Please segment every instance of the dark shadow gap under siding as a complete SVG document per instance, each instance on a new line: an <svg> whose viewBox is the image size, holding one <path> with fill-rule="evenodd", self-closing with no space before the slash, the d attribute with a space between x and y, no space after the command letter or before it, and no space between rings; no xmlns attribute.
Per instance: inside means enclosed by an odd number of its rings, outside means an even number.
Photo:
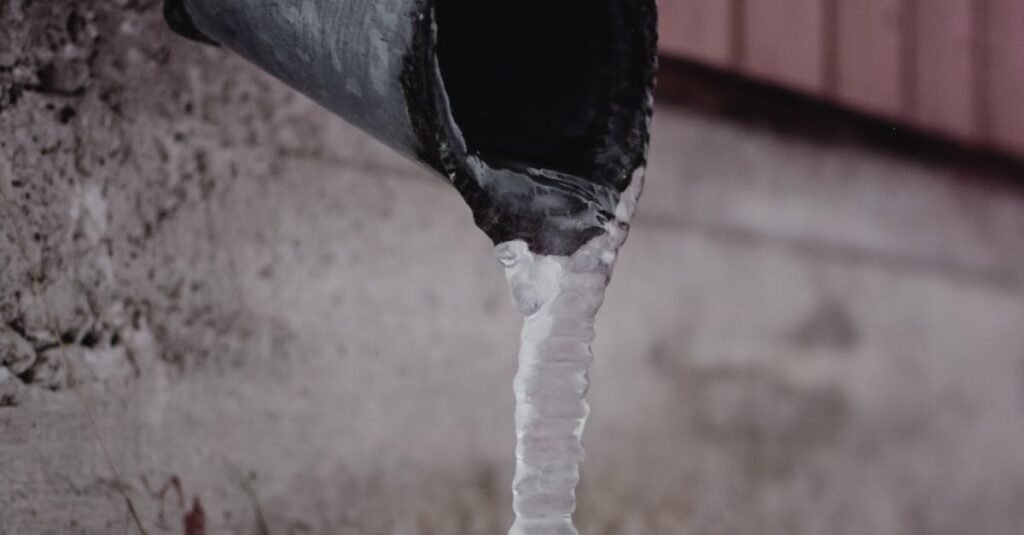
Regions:
<svg viewBox="0 0 1024 535"><path fill-rule="evenodd" d="M925 164L960 169L973 179L1005 182L1015 189L1024 188L1024 159L989 148L969 144L850 109L791 90L688 60L662 56L656 97L660 104L678 106L700 113L721 117L740 123L771 130L807 142L827 144L854 144L896 156L913 158Z"/></svg>

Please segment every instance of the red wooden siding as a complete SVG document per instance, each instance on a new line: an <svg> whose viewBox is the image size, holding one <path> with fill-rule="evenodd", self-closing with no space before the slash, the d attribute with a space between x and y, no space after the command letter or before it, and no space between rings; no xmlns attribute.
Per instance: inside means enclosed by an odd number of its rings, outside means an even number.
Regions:
<svg viewBox="0 0 1024 535"><path fill-rule="evenodd" d="M853 107L891 117L899 116L903 97L903 87L901 77L903 35L900 30L900 24L905 10L902 0L860 0L839 2L837 9L838 16L836 53L838 84L836 97Z"/></svg>
<svg viewBox="0 0 1024 535"><path fill-rule="evenodd" d="M913 122L927 129L974 139L977 135L977 104L975 100L976 78L973 71L975 53L973 37L973 0L918 0L914 11L916 27L910 29L915 39L914 72L910 115Z"/></svg>
<svg viewBox="0 0 1024 535"><path fill-rule="evenodd" d="M661 29L661 48L665 52L701 60L711 64L726 65L732 57L731 44L731 33L732 0L690 0L682 2L678 1L662 2L660 16L664 23Z"/></svg>
<svg viewBox="0 0 1024 535"><path fill-rule="evenodd" d="M1024 0L661 0L662 53L699 61L841 103L847 106L972 144L985 145L1024 156L1024 62Z"/></svg>
<svg viewBox="0 0 1024 535"><path fill-rule="evenodd" d="M987 63L988 76L987 93L983 96L988 104L986 120L990 141L998 147L1024 154L1024 0L1018 1L996 2L990 5L986 13L989 40L987 49L990 59Z"/></svg>
<svg viewBox="0 0 1024 535"><path fill-rule="evenodd" d="M824 89L825 73L824 52L824 12L825 0L752 0L744 3L743 24L741 28L745 35L741 57L741 69L754 76L778 82L811 92L818 92Z"/></svg>

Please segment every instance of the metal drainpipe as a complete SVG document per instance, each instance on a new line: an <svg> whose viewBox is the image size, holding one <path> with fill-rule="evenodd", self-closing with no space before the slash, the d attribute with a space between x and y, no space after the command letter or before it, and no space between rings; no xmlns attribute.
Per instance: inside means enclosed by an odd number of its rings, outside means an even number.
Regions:
<svg viewBox="0 0 1024 535"><path fill-rule="evenodd" d="M450 180L473 210L475 220L496 244L520 238L537 254L571 254L603 228L637 169L645 166L656 64L656 0L519 0L515 2L465 0L165 0L166 21L179 35L229 48L404 155L420 161Z"/></svg>

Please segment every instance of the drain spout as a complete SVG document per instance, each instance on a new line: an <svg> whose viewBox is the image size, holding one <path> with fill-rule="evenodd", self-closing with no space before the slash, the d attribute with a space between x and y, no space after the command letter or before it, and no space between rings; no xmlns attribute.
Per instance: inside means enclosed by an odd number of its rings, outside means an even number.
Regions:
<svg viewBox="0 0 1024 535"><path fill-rule="evenodd" d="M181 35L232 50L397 151L437 171L457 188L472 210L477 223L496 244L521 239L537 254L570 255L614 220L614 210L638 169L645 165L656 63L656 0L526 0L495 2L466 0L164 0L168 24Z"/></svg>

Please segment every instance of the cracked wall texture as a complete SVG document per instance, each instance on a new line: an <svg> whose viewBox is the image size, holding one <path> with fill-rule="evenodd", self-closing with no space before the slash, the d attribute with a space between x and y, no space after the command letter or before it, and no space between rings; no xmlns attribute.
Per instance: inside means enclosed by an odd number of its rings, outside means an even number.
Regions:
<svg viewBox="0 0 1024 535"><path fill-rule="evenodd" d="M156 0L0 1L0 487L0 534L132 532L124 497L128 495L149 533L494 534L508 526L513 443L511 386L519 322L490 247L453 190L231 55L177 39L163 27ZM1024 523L1024 190L1021 179L883 155L851 144L814 142L662 105L657 114L648 191L600 317L579 516L581 530L593 534L1016 534Z"/></svg>

